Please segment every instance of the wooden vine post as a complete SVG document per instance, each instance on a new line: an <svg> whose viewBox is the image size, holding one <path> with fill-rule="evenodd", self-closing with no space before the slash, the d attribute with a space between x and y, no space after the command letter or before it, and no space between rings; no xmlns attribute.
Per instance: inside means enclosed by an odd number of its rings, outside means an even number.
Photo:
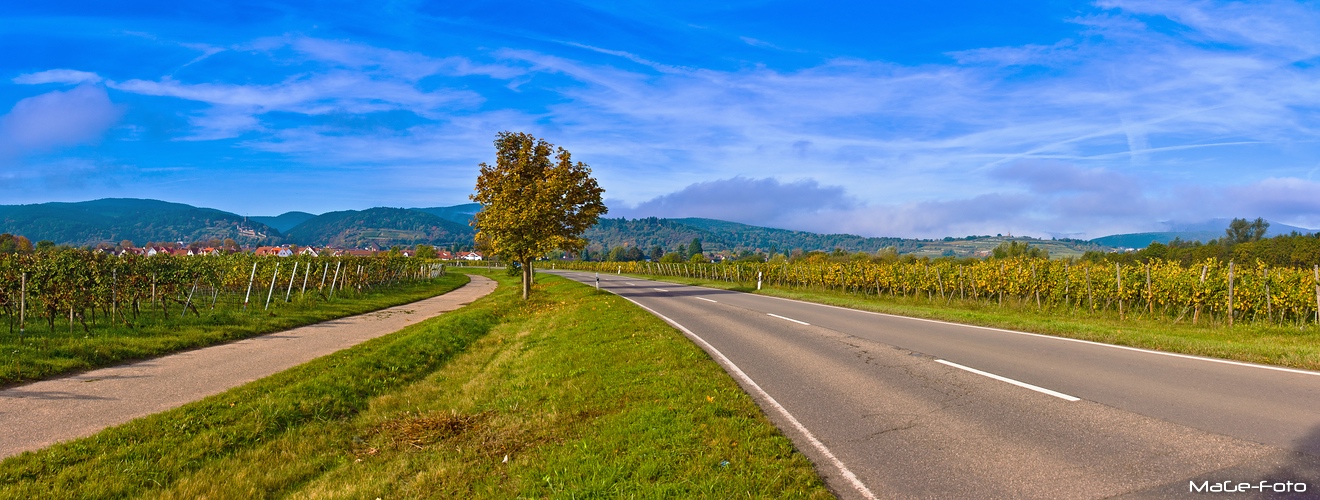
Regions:
<svg viewBox="0 0 1320 500"><path fill-rule="evenodd" d="M25 309L26 291L26 272L23 272L21 279L20 312L19 330L20 328L20 341L25 331L25 315L26 307Z"/></svg>
<svg viewBox="0 0 1320 500"><path fill-rule="evenodd" d="M1270 290L1269 281L1269 270L1267 266L1264 270L1264 280L1265 294L1267 314L1267 318L1270 318L1272 321L1272 307Z"/></svg>
<svg viewBox="0 0 1320 500"><path fill-rule="evenodd" d="M1118 298L1118 311L1120 315L1120 321L1124 320L1123 300L1121 276L1121 265L1115 262L1116 274L1116 286Z"/></svg>
<svg viewBox="0 0 1320 500"><path fill-rule="evenodd" d="M1088 306L1091 312L1095 312L1091 280L1089 276L1089 271L1090 267L1089 265L1084 269L1087 289Z"/></svg>
<svg viewBox="0 0 1320 500"><path fill-rule="evenodd" d="M1153 294L1151 280L1151 264L1147 261L1146 268L1146 283L1147 293L1148 311L1151 316L1153 316Z"/></svg>
<svg viewBox="0 0 1320 500"><path fill-rule="evenodd" d="M1032 284L1033 292L1038 309L1042 308L1041 307L1041 303L1039 295L1039 287L1037 274L1036 267L1034 261L1031 266L1032 278Z"/></svg>
<svg viewBox="0 0 1320 500"><path fill-rule="evenodd" d="M1233 326L1234 312L1233 306L1234 264L1231 260L1228 269L1228 325L1229 327Z"/></svg>
<svg viewBox="0 0 1320 500"><path fill-rule="evenodd" d="M295 266L292 272L288 286L286 290L286 296L285 301L286 303L290 301L292 287L296 278L297 273L300 262L295 261Z"/></svg>
<svg viewBox="0 0 1320 500"><path fill-rule="evenodd" d="M271 300L273 293L274 286L277 278L280 264L278 262L273 272L272 279L268 291L268 296L264 306L263 310L268 310Z"/></svg>
<svg viewBox="0 0 1320 500"><path fill-rule="evenodd" d="M1204 285L1208 269L1208 266L1204 265L1203 264L1202 269L1200 276L1200 290L1198 291L1204 292ZM1196 325L1199 318L1199 314L1201 309L1201 304L1198 300L1195 305L1194 315L1193 320L1193 325Z"/></svg>
<svg viewBox="0 0 1320 500"><path fill-rule="evenodd" d="M1070 288L1070 281L1069 264L1066 260L1064 263L1064 280L1065 284L1064 299L1064 303L1067 307L1071 305L1069 296Z"/></svg>

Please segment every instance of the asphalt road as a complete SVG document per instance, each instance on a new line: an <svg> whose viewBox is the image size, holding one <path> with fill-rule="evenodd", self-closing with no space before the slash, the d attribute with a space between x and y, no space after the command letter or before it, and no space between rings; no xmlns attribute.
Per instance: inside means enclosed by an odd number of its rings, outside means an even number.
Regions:
<svg viewBox="0 0 1320 500"><path fill-rule="evenodd" d="M726 368L816 466L834 493L843 498L1158 498L1207 495L1219 487L1240 491L1226 494L1233 498L1320 498L1320 373L1170 354L1001 330L872 313L771 297L600 274L600 287L629 299L680 328ZM594 274L559 271L560 275L594 285Z"/></svg>

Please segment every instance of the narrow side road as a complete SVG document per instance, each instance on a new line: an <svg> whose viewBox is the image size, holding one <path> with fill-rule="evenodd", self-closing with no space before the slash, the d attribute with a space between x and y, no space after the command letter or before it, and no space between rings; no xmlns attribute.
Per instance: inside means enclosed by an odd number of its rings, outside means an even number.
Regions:
<svg viewBox="0 0 1320 500"><path fill-rule="evenodd" d="M721 363L814 464L831 489L842 498L1167 498L1210 493L1231 484L1234 498L1320 498L1320 372L1227 362L987 328L879 314L766 296L602 274L600 288L623 296L677 326ZM594 287L597 278L593 273L556 272Z"/></svg>
<svg viewBox="0 0 1320 500"><path fill-rule="evenodd" d="M445 294L404 305L224 344L11 388L0 392L0 458L93 434L105 428L186 404L403 328L442 313L460 308L492 292L497 282L479 275L470 275L470 283Z"/></svg>

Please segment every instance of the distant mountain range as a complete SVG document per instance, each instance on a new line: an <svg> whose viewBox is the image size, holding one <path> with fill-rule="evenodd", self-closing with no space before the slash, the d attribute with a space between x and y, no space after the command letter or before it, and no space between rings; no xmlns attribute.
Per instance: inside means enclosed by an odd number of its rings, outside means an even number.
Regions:
<svg viewBox="0 0 1320 500"><path fill-rule="evenodd" d="M0 206L0 232L25 236L34 242L48 240L61 244L89 246L104 242L115 244L126 239L142 245L149 241L162 242L187 242L230 239L245 245L262 244L278 241L280 232L267 225L229 212L155 200L131 199L101 199L87 202Z"/></svg>
<svg viewBox="0 0 1320 500"><path fill-rule="evenodd" d="M229 212L155 200L133 199L103 199L84 202L0 206L0 233L20 234L35 242L45 240L76 246L94 246L101 243L116 244L126 239L139 246L151 242L191 242L230 239L244 245L291 244L356 248L371 246L382 248L428 244L446 247L471 247L475 230L468 224L481 207L474 203L443 207L417 208L377 208L331 212L318 215L305 212L289 212L276 216L243 217ZM922 256L980 256L1008 238L991 236L927 240L816 233L762 227L705 218L646 218L638 219L603 219L584 234L594 252L622 245L648 250L657 246L668 252L699 238L707 251L737 251L781 252L843 249L848 252L871 252L892 247L900 253ZM1115 235L1089 240L1025 240L1048 250L1052 256L1075 256L1089 250L1105 250L1113 248L1144 248L1154 241L1165 243L1175 238L1205 241L1221 237L1230 220L1219 219L1193 224L1167 224L1168 231ZM1316 231L1272 222L1269 234L1311 233Z"/></svg>
<svg viewBox="0 0 1320 500"><path fill-rule="evenodd" d="M466 224L465 212L474 212L471 205L420 209L378 208L359 211L341 211L318 215L302 212L291 212L271 217L246 217L223 211L155 200L133 199L102 199L87 202L0 206L0 232L22 235L35 242L43 240L74 246L94 246L102 243L117 244L126 239L139 246L152 242L180 242L187 243L231 239L242 245L267 245L287 243L321 246L330 245L352 248L374 246L384 249L395 245L410 246L419 244L471 246L474 230ZM438 216L432 212L447 214L450 218ZM460 224L449 218L464 220Z"/></svg>

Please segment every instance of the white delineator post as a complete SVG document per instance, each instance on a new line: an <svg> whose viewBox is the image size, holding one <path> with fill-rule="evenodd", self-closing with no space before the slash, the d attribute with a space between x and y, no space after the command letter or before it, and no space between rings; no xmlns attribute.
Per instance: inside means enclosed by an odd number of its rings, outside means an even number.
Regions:
<svg viewBox="0 0 1320 500"><path fill-rule="evenodd" d="M599 274L597 271L595 274L595 287L598 291L599 289Z"/></svg>
<svg viewBox="0 0 1320 500"><path fill-rule="evenodd" d="M758 291L762 289L762 272L758 270L757 279L757 289Z"/></svg>

